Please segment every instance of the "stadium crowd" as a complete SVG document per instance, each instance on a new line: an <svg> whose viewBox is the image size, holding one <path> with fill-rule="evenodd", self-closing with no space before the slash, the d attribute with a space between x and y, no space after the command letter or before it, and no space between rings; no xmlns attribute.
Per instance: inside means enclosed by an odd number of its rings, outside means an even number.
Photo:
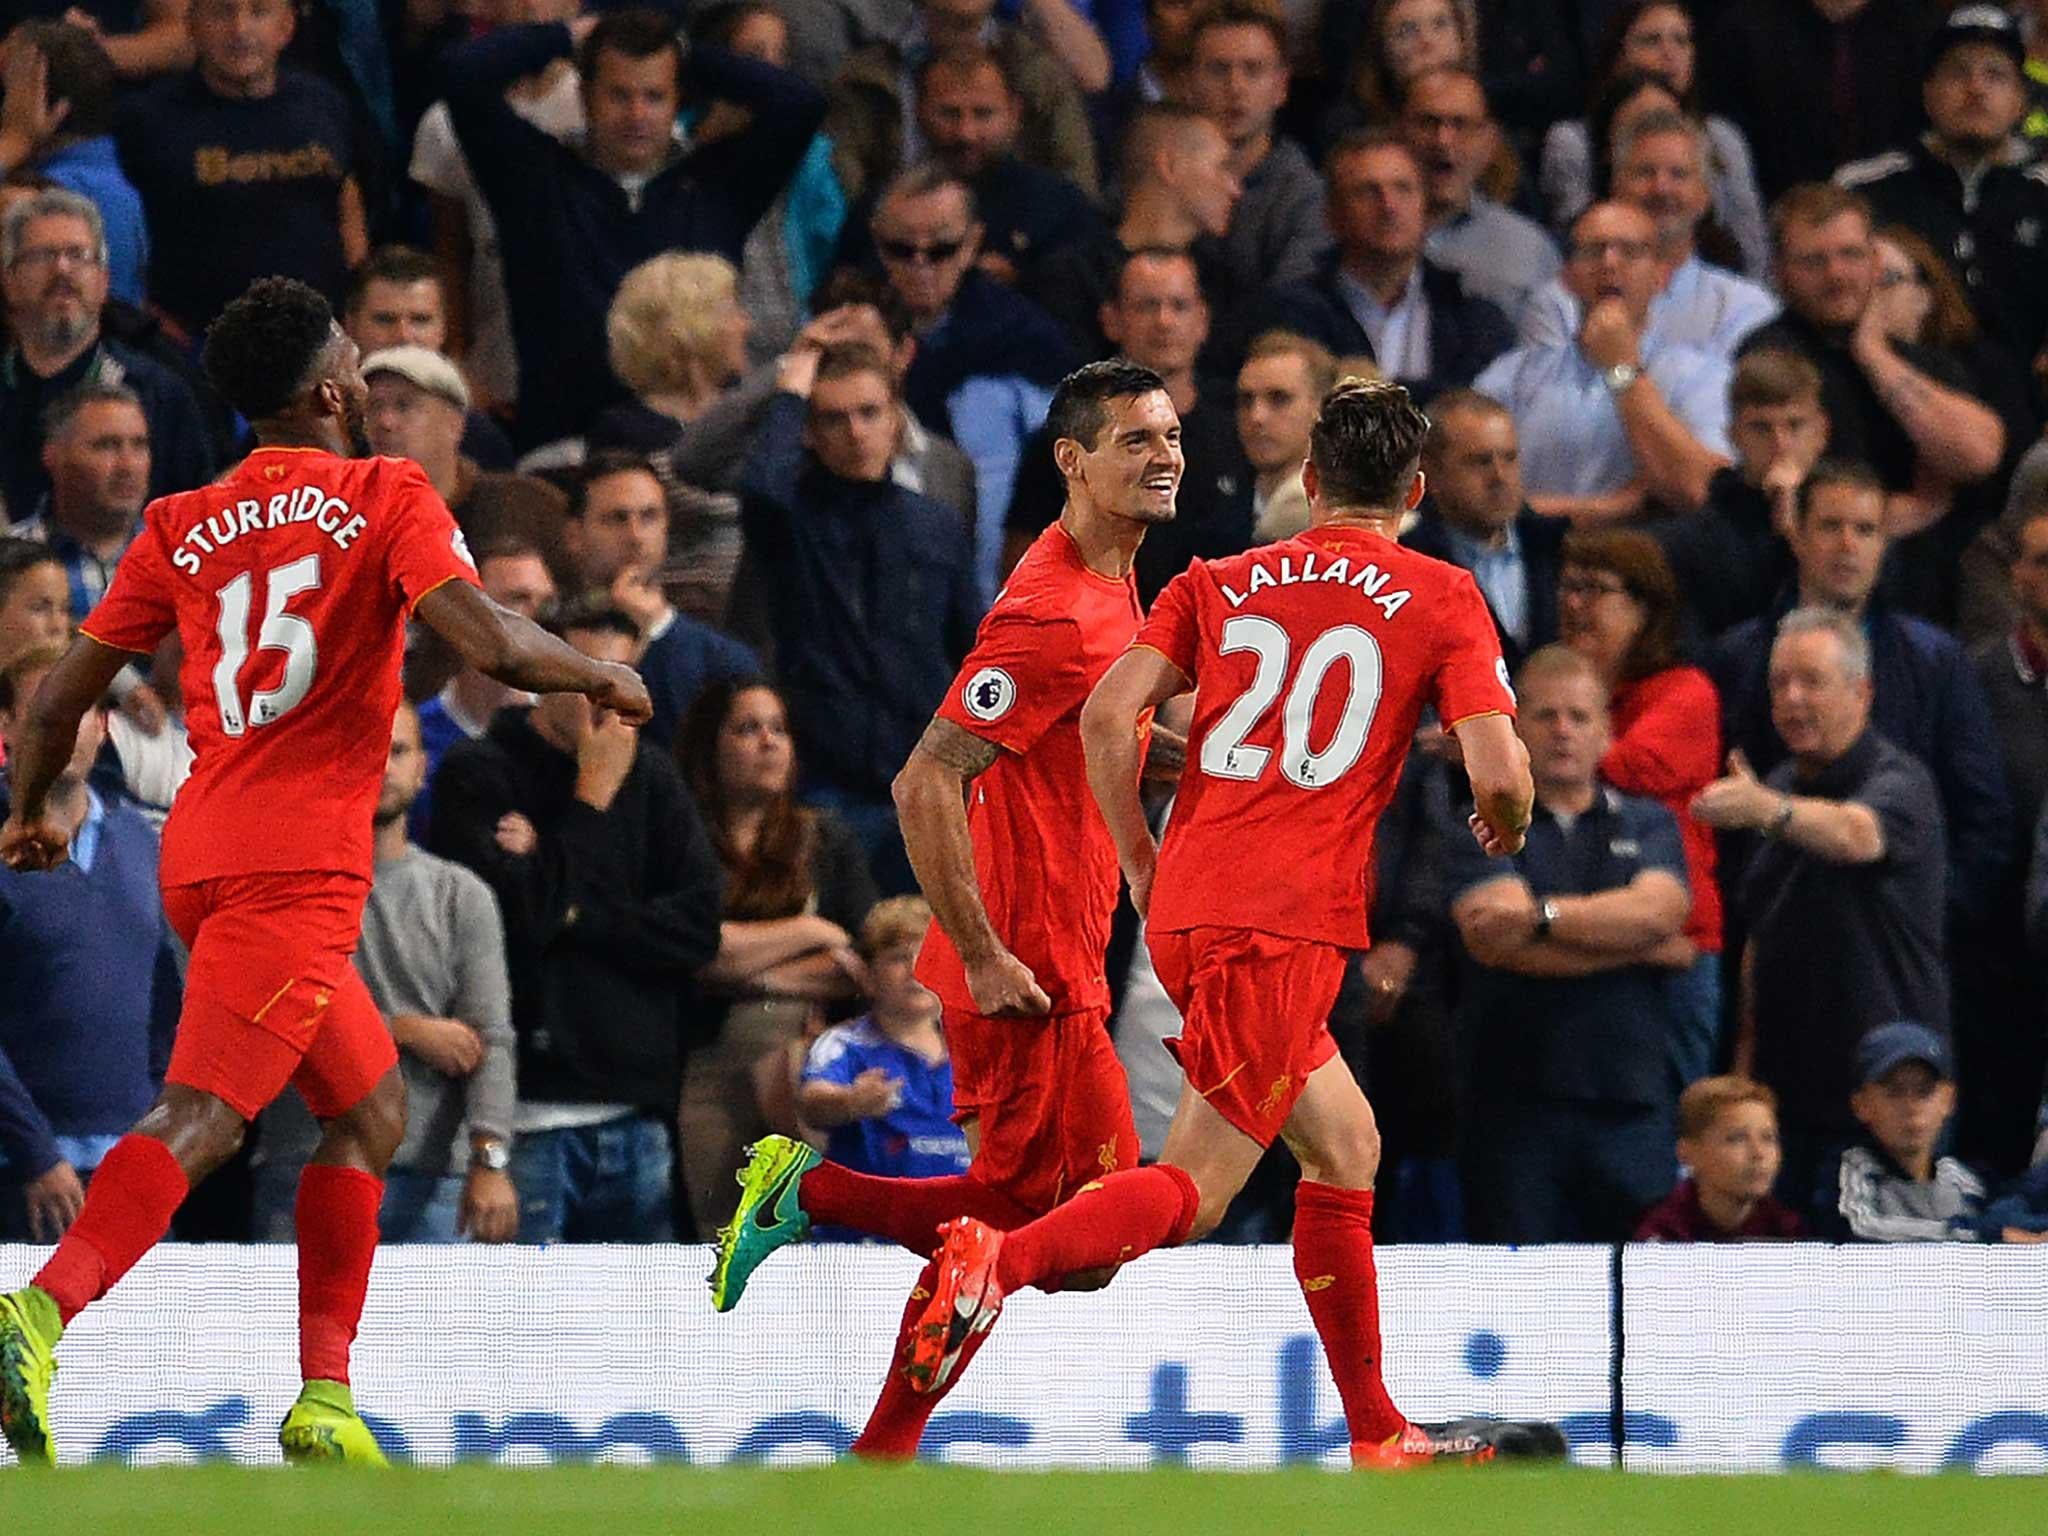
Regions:
<svg viewBox="0 0 2048 1536"><path fill-rule="evenodd" d="M206 484L248 445L194 363L203 328L252 278L281 272L328 293L366 359L365 451L414 458L456 515L487 591L592 656L638 666L656 710L638 733L569 696L520 697L416 636L377 818L377 874L357 961L399 1044L412 1107L382 1212L389 1241L703 1239L731 1215L743 1147L776 1128L877 1173L963 1169L937 1004L908 975L924 924L889 791L1013 562L1062 505L1043 413L1070 368L1119 353L1161 374L1184 426L1179 514L1137 556L1146 601L1182 568L1304 527L1299 469L1320 397L1346 373L1398 379L1429 409L1428 494L1406 541L1472 571L1498 626L1538 787L1527 851L1489 864L1465 837L1456 742L1427 725L1379 837L1372 948L1353 963L1332 1029L1380 1113L1384 1239L1518 1242L1797 1236L2025 1241L2048 1231L2048 1171L2037 1169L2048 1017L2048 0L690 0L655 8L530 0L28 0L0 48L0 736L104 589L151 496ZM0 873L0 1240L53 1240L164 1072L182 964L155 889L155 833L188 766L175 645L124 673L73 758L74 861L56 876ZM263 1117L237 1179L217 1180L178 1217L186 1238L285 1237L313 1122L292 1095ZM1178 1098L1174 1016L1126 905L1107 953L1118 1040L1150 1157ZM1277 1145L1218 1240L1285 1238L1294 1169Z"/></svg>

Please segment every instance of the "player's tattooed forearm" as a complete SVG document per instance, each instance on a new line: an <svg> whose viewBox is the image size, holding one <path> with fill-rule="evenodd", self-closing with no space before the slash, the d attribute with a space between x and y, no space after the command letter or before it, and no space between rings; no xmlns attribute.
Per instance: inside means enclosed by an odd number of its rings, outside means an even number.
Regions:
<svg viewBox="0 0 2048 1536"><path fill-rule="evenodd" d="M966 779L977 777L995 763L1001 750L995 744L985 741L948 720L934 717L923 734L917 748Z"/></svg>

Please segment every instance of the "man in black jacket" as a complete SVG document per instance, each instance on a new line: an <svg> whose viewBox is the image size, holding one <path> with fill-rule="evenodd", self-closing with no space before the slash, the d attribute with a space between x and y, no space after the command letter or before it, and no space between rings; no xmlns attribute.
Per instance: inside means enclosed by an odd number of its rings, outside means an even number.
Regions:
<svg viewBox="0 0 2048 1536"><path fill-rule="evenodd" d="M452 747L434 778L433 850L474 870L494 889L505 921L521 1099L512 1174L522 1194L520 1241L666 1242L672 1233L669 1129L678 1100L684 1051L706 1021L693 981L719 945L720 870L672 759L614 716L596 713L578 696L548 695L538 705L502 710L484 737ZM548 627L584 654L612 662L630 661L639 632L630 618L599 597L557 610Z"/></svg>

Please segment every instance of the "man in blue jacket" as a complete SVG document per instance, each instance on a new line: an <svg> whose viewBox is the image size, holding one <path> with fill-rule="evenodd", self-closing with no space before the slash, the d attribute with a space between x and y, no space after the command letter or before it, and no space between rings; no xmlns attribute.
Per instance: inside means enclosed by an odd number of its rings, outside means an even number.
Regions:
<svg viewBox="0 0 2048 1536"><path fill-rule="evenodd" d="M447 97L453 127L498 226L520 380L518 437L529 446L576 434L598 410L626 395L611 374L601 344L609 302L624 274L646 259L670 250L713 252L738 265L747 236L798 169L824 113L824 97L800 78L776 67L704 46L684 52L672 21L652 11L627 8L556 24L502 28L449 57ZM575 50L588 129L579 145L562 144L521 117L505 101L504 88ZM748 110L747 127L684 153L677 138L677 116L687 101L724 99Z"/></svg>

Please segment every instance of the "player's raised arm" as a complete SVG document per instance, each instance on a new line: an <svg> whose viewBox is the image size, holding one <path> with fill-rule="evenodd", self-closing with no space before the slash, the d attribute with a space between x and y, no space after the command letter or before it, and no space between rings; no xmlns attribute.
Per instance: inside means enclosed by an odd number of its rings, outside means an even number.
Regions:
<svg viewBox="0 0 2048 1536"><path fill-rule="evenodd" d="M1527 749L1506 715L1487 714L1458 721L1452 728L1459 745L1475 802L1472 830L1488 853L1499 858L1521 850L1532 813L1534 792Z"/></svg>
<svg viewBox="0 0 2048 1536"><path fill-rule="evenodd" d="M15 740L15 755L9 765L12 802L7 822L0 830L0 859L17 870L34 871L56 868L68 857L69 835L46 816L46 796L72 757L84 713L106 694L117 673L133 658L132 654L80 634L48 673L33 699L26 703Z"/></svg>
<svg viewBox="0 0 2048 1536"><path fill-rule="evenodd" d="M644 683L630 666L593 660L545 631L541 626L495 603L479 589L461 581L448 581L422 597L414 610L417 616L452 645L465 662L502 684L531 693L582 693L598 706L618 713L628 724L643 724L651 717L651 704Z"/></svg>
<svg viewBox="0 0 2048 1536"><path fill-rule="evenodd" d="M1139 915L1146 915L1158 850L1144 814L1139 788L1141 753L1139 722L1145 713L1187 689L1190 681L1176 664L1149 646L1135 646L1116 661L1093 690L1081 714L1080 725L1089 785L1116 845L1121 866Z"/></svg>
<svg viewBox="0 0 2048 1536"><path fill-rule="evenodd" d="M995 763L1001 749L947 719L934 718L891 785L904 843L914 872L940 926L958 951L976 1007L990 1017L1045 1015L1052 1003L1029 969L1011 953L994 930L981 897L965 803L968 784Z"/></svg>

